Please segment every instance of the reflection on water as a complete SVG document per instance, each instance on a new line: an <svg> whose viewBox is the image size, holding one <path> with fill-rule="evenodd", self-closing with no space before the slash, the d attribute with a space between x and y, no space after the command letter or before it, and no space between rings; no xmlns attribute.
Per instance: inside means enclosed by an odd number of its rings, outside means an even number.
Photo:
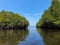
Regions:
<svg viewBox="0 0 60 45"><path fill-rule="evenodd" d="M32 26L27 29L29 29L29 33L25 40L20 43L19 45L44 45L44 43L42 37L36 29L37 28L33 26L32 28Z"/></svg>
<svg viewBox="0 0 60 45"><path fill-rule="evenodd" d="M19 43L25 39L28 34L28 30L24 29L26 30L21 30L23 29L19 30L0 30L0 45L18 45L18 43Z"/></svg>
<svg viewBox="0 0 60 45"><path fill-rule="evenodd" d="M41 34L45 43L45 45L60 45L60 31L56 30L49 30L51 29L47 30L43 30L38 28L39 33Z"/></svg>
<svg viewBox="0 0 60 45"><path fill-rule="evenodd" d="M54 30L49 30L51 29L47 30L39 29L38 27L36 30L36 27L30 27L27 29L21 30L23 29L17 30L0 30L0 45L60 45L60 31Z"/></svg>

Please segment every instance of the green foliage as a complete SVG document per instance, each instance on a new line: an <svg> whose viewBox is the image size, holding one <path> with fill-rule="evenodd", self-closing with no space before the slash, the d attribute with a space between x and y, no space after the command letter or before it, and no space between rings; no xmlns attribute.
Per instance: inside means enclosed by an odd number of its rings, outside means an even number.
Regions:
<svg viewBox="0 0 60 45"><path fill-rule="evenodd" d="M52 0L52 5L46 10L42 16L42 18L37 22L36 26L40 27L43 23L44 25L44 22L48 23L51 22L55 25L59 26L60 24L60 1L58 0Z"/></svg>
<svg viewBox="0 0 60 45"><path fill-rule="evenodd" d="M4 10L0 12L0 27L12 27L17 26L22 27L26 27L30 24L29 23L26 19L26 18L23 17L16 13L16 14L12 12L7 12Z"/></svg>

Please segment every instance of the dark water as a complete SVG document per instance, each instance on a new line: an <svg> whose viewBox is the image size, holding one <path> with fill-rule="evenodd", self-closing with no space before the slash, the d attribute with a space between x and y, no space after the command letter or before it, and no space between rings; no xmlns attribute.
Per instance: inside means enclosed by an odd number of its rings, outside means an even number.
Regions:
<svg viewBox="0 0 60 45"><path fill-rule="evenodd" d="M42 37L45 43L45 45L60 45L60 30L54 29L55 30L48 29L50 30L46 29L48 30L44 29L44 30L37 28L39 29L37 29L40 34Z"/></svg>
<svg viewBox="0 0 60 45"><path fill-rule="evenodd" d="M17 30L0 30L0 45L60 45L60 31L50 31L52 30L48 31L45 31L41 29L34 27L28 27L28 29L25 29L21 30L23 29Z"/></svg>

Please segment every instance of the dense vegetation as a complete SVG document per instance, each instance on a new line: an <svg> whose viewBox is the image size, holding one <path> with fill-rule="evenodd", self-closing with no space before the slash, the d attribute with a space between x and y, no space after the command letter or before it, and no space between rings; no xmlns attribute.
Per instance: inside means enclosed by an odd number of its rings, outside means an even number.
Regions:
<svg viewBox="0 0 60 45"><path fill-rule="evenodd" d="M46 10L42 16L42 17L36 25L38 27L43 27L48 28L46 27L51 28L60 28L60 0L52 0L52 3L50 7Z"/></svg>
<svg viewBox="0 0 60 45"><path fill-rule="evenodd" d="M4 10L0 12L0 28L26 28L29 24L30 23L26 20L27 19L23 17L16 13L10 12L8 12Z"/></svg>

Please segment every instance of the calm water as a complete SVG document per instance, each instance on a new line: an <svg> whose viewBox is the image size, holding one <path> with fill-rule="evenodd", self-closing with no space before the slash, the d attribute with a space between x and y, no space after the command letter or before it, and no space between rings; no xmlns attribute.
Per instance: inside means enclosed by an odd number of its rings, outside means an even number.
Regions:
<svg viewBox="0 0 60 45"><path fill-rule="evenodd" d="M28 30L29 28L29 33L25 39L25 40L20 43L19 45L44 45L44 43L42 37L39 33L37 29L35 28L37 27L29 27Z"/></svg>
<svg viewBox="0 0 60 45"><path fill-rule="evenodd" d="M50 31L52 30L48 31L45 31L41 29L34 27L28 27L28 29L21 30L23 29L17 30L0 30L0 45L60 45L60 31Z"/></svg>

